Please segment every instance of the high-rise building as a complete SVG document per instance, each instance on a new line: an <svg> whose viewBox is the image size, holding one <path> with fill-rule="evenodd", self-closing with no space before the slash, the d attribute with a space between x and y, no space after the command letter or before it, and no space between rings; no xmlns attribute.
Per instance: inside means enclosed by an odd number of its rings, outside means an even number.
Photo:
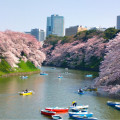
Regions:
<svg viewBox="0 0 120 120"><path fill-rule="evenodd" d="M31 32L25 32L26 34L30 33L32 35L39 41L44 41L45 39L45 34L44 30L39 29L35 28L36 29L31 29Z"/></svg>
<svg viewBox="0 0 120 120"><path fill-rule="evenodd" d="M39 41L44 41L45 39L45 34L44 30L40 30L39 33Z"/></svg>
<svg viewBox="0 0 120 120"><path fill-rule="evenodd" d="M117 16L117 29L120 29L120 16Z"/></svg>
<svg viewBox="0 0 120 120"><path fill-rule="evenodd" d="M39 29L35 28L36 29L31 29L31 35L35 36L35 37L39 42Z"/></svg>
<svg viewBox="0 0 120 120"><path fill-rule="evenodd" d="M52 35L63 36L64 36L64 18L65 17L61 16L54 14L55 15L51 15L51 17L47 17L47 27L46 36Z"/></svg>
<svg viewBox="0 0 120 120"><path fill-rule="evenodd" d="M65 29L65 36L69 36L77 34L79 32L87 30L87 28L77 25L78 26L73 26Z"/></svg>

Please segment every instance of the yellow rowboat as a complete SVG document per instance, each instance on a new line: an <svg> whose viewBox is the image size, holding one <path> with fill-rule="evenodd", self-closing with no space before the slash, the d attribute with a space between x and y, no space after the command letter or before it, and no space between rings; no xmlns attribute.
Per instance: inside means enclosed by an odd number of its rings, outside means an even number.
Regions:
<svg viewBox="0 0 120 120"><path fill-rule="evenodd" d="M30 91L26 92L19 92L20 95L32 95L33 93L33 91Z"/></svg>

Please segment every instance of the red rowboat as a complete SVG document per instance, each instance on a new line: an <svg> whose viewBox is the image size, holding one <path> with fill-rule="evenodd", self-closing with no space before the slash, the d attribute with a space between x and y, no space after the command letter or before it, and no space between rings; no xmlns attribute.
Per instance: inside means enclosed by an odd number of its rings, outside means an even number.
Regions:
<svg viewBox="0 0 120 120"><path fill-rule="evenodd" d="M48 108L44 109L47 110L57 112L68 112L69 109L68 108L64 108L54 107L52 108Z"/></svg>
<svg viewBox="0 0 120 120"><path fill-rule="evenodd" d="M41 114L47 115L52 116L50 115L55 115L56 113L56 112L45 110L41 110Z"/></svg>

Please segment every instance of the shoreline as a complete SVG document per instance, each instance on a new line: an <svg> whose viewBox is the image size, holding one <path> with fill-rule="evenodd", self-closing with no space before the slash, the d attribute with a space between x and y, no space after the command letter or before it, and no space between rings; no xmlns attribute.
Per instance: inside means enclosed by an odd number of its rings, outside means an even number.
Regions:
<svg viewBox="0 0 120 120"><path fill-rule="evenodd" d="M107 91L106 91L100 87L98 87L98 91L96 92L98 97L99 96L100 96L112 99L116 99L116 100L120 99L120 95L116 94L111 94Z"/></svg>
<svg viewBox="0 0 120 120"><path fill-rule="evenodd" d="M40 71L33 71L31 72L24 72L12 73L5 74L0 76L1 77L7 77L12 76L23 75L27 75L25 74L29 75L28 74L40 73Z"/></svg>
<svg viewBox="0 0 120 120"><path fill-rule="evenodd" d="M58 66L46 65L42 64L42 66L46 67L50 67L63 68L67 68L72 70L76 70L87 71L97 72L98 74L99 70L98 71L96 70L84 68L81 68L77 69L79 68L74 68L68 67Z"/></svg>

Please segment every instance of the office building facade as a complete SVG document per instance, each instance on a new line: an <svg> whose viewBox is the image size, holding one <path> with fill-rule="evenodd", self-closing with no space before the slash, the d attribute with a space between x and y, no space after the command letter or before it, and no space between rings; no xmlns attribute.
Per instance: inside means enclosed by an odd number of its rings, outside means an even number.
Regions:
<svg viewBox="0 0 120 120"><path fill-rule="evenodd" d="M31 29L31 35L33 35L39 42L39 29L35 28L37 29Z"/></svg>
<svg viewBox="0 0 120 120"><path fill-rule="evenodd" d="M117 16L117 24L116 28L119 29L120 29L120 16Z"/></svg>
<svg viewBox="0 0 120 120"><path fill-rule="evenodd" d="M44 41L45 39L45 34L44 30L39 29L35 28L36 29L31 29L31 31L29 32L25 32L26 34L30 34L34 36L38 41Z"/></svg>
<svg viewBox="0 0 120 120"><path fill-rule="evenodd" d="M45 34L44 30L40 30L39 33L39 41L44 41L45 39Z"/></svg>
<svg viewBox="0 0 120 120"><path fill-rule="evenodd" d="M80 26L73 26L65 29L65 36L69 36L77 34L79 32L87 30L87 28Z"/></svg>
<svg viewBox="0 0 120 120"><path fill-rule="evenodd" d="M47 17L47 25L46 36L48 37L50 35L63 36L64 36L64 17L63 16L55 15L51 15L51 17Z"/></svg>

